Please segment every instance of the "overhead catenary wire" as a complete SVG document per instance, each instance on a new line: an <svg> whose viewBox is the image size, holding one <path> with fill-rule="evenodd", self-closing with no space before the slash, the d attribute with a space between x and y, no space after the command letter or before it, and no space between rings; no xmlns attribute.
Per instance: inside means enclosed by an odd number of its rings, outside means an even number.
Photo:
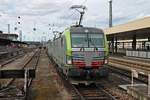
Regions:
<svg viewBox="0 0 150 100"><path fill-rule="evenodd" d="M82 3L83 6L87 1L88 0L84 0Z"/></svg>

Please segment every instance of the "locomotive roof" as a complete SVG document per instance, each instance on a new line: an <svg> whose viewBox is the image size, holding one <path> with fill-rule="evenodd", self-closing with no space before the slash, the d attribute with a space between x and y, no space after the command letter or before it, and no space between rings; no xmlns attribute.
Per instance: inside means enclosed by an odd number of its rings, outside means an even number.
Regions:
<svg viewBox="0 0 150 100"><path fill-rule="evenodd" d="M103 30L101 29L89 27L71 27L70 30L70 32L76 32L74 33L78 32L85 33L85 31L87 31L93 33L103 33Z"/></svg>

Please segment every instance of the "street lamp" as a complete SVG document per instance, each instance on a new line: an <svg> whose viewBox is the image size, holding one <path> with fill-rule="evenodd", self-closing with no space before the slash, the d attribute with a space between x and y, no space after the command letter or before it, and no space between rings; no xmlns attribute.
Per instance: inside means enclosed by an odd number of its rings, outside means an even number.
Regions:
<svg viewBox="0 0 150 100"><path fill-rule="evenodd" d="M109 27L112 27L112 0L108 0L109 2Z"/></svg>

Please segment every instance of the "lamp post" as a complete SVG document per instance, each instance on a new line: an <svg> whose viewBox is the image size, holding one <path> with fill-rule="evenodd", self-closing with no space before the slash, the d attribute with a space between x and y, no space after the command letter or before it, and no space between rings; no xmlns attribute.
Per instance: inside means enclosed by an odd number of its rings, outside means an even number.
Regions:
<svg viewBox="0 0 150 100"><path fill-rule="evenodd" d="M112 0L108 0L109 2L109 27L112 27Z"/></svg>
<svg viewBox="0 0 150 100"><path fill-rule="evenodd" d="M10 24L8 24L8 34L10 34Z"/></svg>
<svg viewBox="0 0 150 100"><path fill-rule="evenodd" d="M112 0L108 0L109 4L109 27L112 27ZM111 47L109 47L111 50L113 55L114 53L114 37L113 35L111 42L110 41Z"/></svg>

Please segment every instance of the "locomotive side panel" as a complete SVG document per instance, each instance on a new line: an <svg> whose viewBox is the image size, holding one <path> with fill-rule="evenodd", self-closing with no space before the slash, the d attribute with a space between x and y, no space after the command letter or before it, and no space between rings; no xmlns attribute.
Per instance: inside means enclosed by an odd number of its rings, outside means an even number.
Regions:
<svg viewBox="0 0 150 100"><path fill-rule="evenodd" d="M70 42L66 40L66 37L69 36L65 34L67 33L68 35L69 31L64 31L62 35L59 37L55 39L51 42L49 42L48 47L48 53L53 59L57 64L61 71L65 74L67 74L68 68L66 59L67 55L66 57L67 53L67 43L65 42L69 42L68 43Z"/></svg>
<svg viewBox="0 0 150 100"><path fill-rule="evenodd" d="M56 61L60 68L62 67L64 67L65 61L65 51L66 53L65 44L65 37L63 36L60 37L54 40L52 44L53 44L52 48L53 50L52 51L52 55L55 60L55 63Z"/></svg>

